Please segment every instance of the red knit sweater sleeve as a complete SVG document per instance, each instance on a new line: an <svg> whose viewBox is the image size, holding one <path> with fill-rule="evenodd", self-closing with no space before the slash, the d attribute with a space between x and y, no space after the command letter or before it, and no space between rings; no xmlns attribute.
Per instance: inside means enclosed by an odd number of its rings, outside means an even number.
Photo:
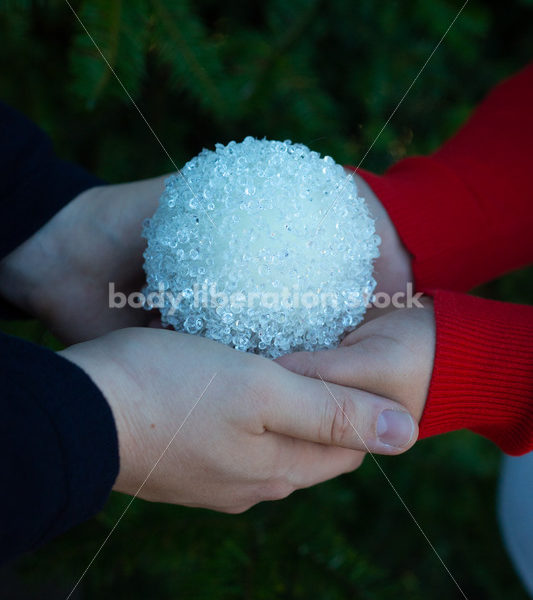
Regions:
<svg viewBox="0 0 533 600"><path fill-rule="evenodd" d="M533 307L486 300L455 292L433 291L436 326L436 351L432 378L425 409L420 425L420 438L463 428L467 428L492 440L505 452L516 455L533 450Z"/></svg>
<svg viewBox="0 0 533 600"><path fill-rule="evenodd" d="M518 74L498 85L481 104L460 131L431 156L405 159L395 164L381 177L362 171L358 172L368 183L387 210L404 244L413 257L413 269L416 287L420 289L431 287L463 291L533 261L533 175L533 62Z"/></svg>
<svg viewBox="0 0 533 600"><path fill-rule="evenodd" d="M416 287L421 290L435 287L464 291L533 260L533 181L531 170L533 135L533 64L494 89L455 136L431 156L410 158L397 163L382 176L360 172L386 208L403 242L411 254ZM510 454L520 454L533 450L533 308L484 300L451 291L433 291L436 325L436 353L429 393L420 426L420 438L466 427L489 438Z"/></svg>

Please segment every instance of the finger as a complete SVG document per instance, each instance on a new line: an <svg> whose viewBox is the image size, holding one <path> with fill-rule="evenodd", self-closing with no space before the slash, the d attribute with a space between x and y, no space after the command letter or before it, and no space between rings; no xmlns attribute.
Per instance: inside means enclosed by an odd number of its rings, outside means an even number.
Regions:
<svg viewBox="0 0 533 600"><path fill-rule="evenodd" d="M365 453L296 439L267 431L260 435L265 443L264 454L276 456L276 473L269 481L262 485L259 494L261 500L274 500L284 498L297 489L309 487L355 470L361 465L364 459Z"/></svg>
<svg viewBox="0 0 533 600"><path fill-rule="evenodd" d="M292 456L287 457L287 462L290 466L287 475L288 480L298 489L309 487L355 470L360 467L366 454L364 452L298 440L297 439L290 450Z"/></svg>
<svg viewBox="0 0 533 600"><path fill-rule="evenodd" d="M265 456L275 456L277 463L282 465L273 476L267 481L251 486L248 492L248 497L239 495L235 498L226 499L226 505L217 508L223 512L236 513L243 512L259 502L282 500L298 489L310 487L356 469L362 464L365 454L361 452L317 444L292 438L267 431L261 435ZM212 508L208 504L205 508Z"/></svg>
<svg viewBox="0 0 533 600"><path fill-rule="evenodd" d="M408 354L398 345L392 343L387 337L375 336L364 339L353 344L324 351L312 352L299 352L280 357L275 361L294 373L318 379L334 382L339 385L352 387L395 400L404 400L416 392L412 388L412 382L417 381L416 363L408 359Z"/></svg>
<svg viewBox="0 0 533 600"><path fill-rule="evenodd" d="M319 374L327 381L335 381L337 384L345 386L352 386L355 380L353 374L360 366L358 359L362 360L364 365L365 355L358 352L356 346L340 347L324 351L310 352L298 352L282 356L276 359L276 362L294 373L308 377L320 379Z"/></svg>
<svg viewBox="0 0 533 600"><path fill-rule="evenodd" d="M263 422L266 429L289 436L318 443L383 454L398 454L409 448L414 442L418 434L418 427L409 413L398 403L383 397L359 390L285 372L276 382L279 386L271 386L272 390L267 396L263 411Z"/></svg>
<svg viewBox="0 0 533 600"><path fill-rule="evenodd" d="M364 316L363 320L352 333L357 332L367 323L394 311L399 310L392 305L385 307L377 307L373 306L369 308Z"/></svg>

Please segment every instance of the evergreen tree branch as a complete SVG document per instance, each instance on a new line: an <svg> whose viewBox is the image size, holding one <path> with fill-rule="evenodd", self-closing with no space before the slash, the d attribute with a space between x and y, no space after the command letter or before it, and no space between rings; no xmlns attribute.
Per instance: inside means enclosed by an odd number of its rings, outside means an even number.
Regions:
<svg viewBox="0 0 533 600"><path fill-rule="evenodd" d="M122 9L122 0L113 0L110 2L109 13L109 44L106 58L113 67L116 65L119 45L119 36L121 23ZM102 70L102 74L94 88L94 97L97 98L108 83L111 73L110 69L106 68Z"/></svg>
<svg viewBox="0 0 533 600"><path fill-rule="evenodd" d="M266 57L258 71L254 84L249 91L247 101L251 104L263 93L263 89L266 84L271 71L279 58L288 52L292 46L298 42L311 24L318 13L323 0L312 0L306 10L302 12L300 18L295 21L272 47L271 53Z"/></svg>
<svg viewBox="0 0 533 600"><path fill-rule="evenodd" d="M226 102L204 65L200 63L193 49L188 43L185 37L180 29L176 18L167 8L161 0L151 0L162 27L170 37L178 50L181 57L187 65L190 73L197 83L200 89L205 96L204 101L207 105L218 107L219 109L225 106ZM165 56L170 62L175 63L171 56Z"/></svg>

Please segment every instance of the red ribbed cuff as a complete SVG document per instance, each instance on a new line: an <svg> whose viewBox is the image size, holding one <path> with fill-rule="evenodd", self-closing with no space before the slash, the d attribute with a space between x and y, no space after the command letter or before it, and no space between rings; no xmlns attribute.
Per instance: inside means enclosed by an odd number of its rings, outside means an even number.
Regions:
<svg viewBox="0 0 533 600"><path fill-rule="evenodd" d="M508 454L519 455L533 450L533 307L497 302L446 291L429 292L434 298L436 326L436 353L431 383L424 413L420 423L420 438L465 428L489 438Z"/></svg>

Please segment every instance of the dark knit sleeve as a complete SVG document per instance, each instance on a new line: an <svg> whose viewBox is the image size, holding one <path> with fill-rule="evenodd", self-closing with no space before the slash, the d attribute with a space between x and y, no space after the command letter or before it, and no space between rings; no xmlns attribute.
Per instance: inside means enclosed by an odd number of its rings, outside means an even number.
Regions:
<svg viewBox="0 0 533 600"><path fill-rule="evenodd" d="M49 137L31 121L14 109L0 101L0 259L32 235L66 204L82 191L104 183L100 179L92 175L80 167L56 157Z"/></svg>
<svg viewBox="0 0 533 600"><path fill-rule="evenodd" d="M55 155L50 139L40 128L22 114L4 103L0 102L0 260L31 236L72 199L86 189L100 185L104 182L77 165L68 162ZM0 318L24 318L29 316L0 297Z"/></svg>
<svg viewBox="0 0 533 600"><path fill-rule="evenodd" d="M104 397L89 377L77 366L51 351L0 333L0 384L1 388L0 453L3 492L0 496L0 561L4 561L35 547L89 518L102 508L116 478L119 466L117 433L112 412ZM0 260L33 234L67 203L84 190L104 183L76 165L63 161L55 155L49 138L33 123L14 109L0 103ZM14 316L7 304L0 303L1 316Z"/></svg>
<svg viewBox="0 0 533 600"><path fill-rule="evenodd" d="M0 454L3 492L0 496L0 563L31 549L93 516L103 507L118 473L119 463L117 434L111 409L100 391L84 371L54 352L10 336L0 334L0 381L2 386L0 432Z"/></svg>

